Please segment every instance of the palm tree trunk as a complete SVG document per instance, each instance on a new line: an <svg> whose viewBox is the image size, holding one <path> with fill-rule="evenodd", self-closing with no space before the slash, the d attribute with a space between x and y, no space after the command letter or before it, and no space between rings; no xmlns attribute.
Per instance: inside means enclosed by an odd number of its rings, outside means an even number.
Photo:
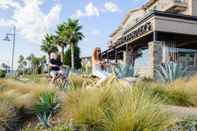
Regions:
<svg viewBox="0 0 197 131"><path fill-rule="evenodd" d="M61 49L61 61L64 65L64 46L62 46Z"/></svg>
<svg viewBox="0 0 197 131"><path fill-rule="evenodd" d="M48 58L50 61L50 53L48 53Z"/></svg>
<svg viewBox="0 0 197 131"><path fill-rule="evenodd" d="M72 44L71 49L71 65L73 71L74 69L74 46Z"/></svg>

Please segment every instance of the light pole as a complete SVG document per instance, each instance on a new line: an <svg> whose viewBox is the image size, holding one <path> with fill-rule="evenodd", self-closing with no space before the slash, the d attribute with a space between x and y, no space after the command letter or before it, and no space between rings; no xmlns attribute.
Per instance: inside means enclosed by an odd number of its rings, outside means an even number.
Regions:
<svg viewBox="0 0 197 131"><path fill-rule="evenodd" d="M7 41L11 41L10 36L12 36L12 56L11 60L12 60L11 64L12 76L14 73L14 60L15 50L15 46L16 32L16 26L13 26L13 32L11 33L7 33L4 39L3 40Z"/></svg>

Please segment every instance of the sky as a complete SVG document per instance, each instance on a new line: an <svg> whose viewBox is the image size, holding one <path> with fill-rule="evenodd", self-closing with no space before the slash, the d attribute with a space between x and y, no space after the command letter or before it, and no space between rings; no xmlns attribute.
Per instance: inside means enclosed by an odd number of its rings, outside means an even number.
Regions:
<svg viewBox="0 0 197 131"><path fill-rule="evenodd" d="M10 65L11 63L12 43L7 41L3 41L6 33L12 33L14 24L16 27L16 37L15 60L15 67L17 66L17 62L19 55L27 56L33 53L38 56L46 55L44 52L40 51L40 46L43 38L46 33L55 33L58 24L67 21L68 18L76 18L80 20L80 23L83 27L82 31L86 37L81 41L80 40L79 46L81 49L81 56L89 56L92 54L92 50L96 47L101 47L102 51L103 50L107 49L107 41L109 40L109 36L117 27L122 21L125 16L129 10L137 8L143 5L148 0L0 0L0 63L4 62Z"/></svg>

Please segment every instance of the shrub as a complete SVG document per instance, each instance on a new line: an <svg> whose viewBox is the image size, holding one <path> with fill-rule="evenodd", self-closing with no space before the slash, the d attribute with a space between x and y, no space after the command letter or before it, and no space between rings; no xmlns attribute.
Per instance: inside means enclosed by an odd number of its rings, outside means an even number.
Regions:
<svg viewBox="0 0 197 131"><path fill-rule="evenodd" d="M42 94L41 93L38 103L35 105L34 110L36 115L41 123L46 127L50 127L50 125L49 121L51 117L57 110L59 106L58 102L57 101L56 96L54 92L46 92Z"/></svg>
<svg viewBox="0 0 197 131"><path fill-rule="evenodd" d="M16 113L14 107L9 101L4 99L5 98L0 98L0 130L3 130L3 128L7 129L11 128L9 126L10 123L15 121L16 119Z"/></svg>
<svg viewBox="0 0 197 131"><path fill-rule="evenodd" d="M65 102L63 108L64 117L66 121L72 120L74 125L77 127L84 127L88 130L95 131L115 131L136 130L140 130L138 131L147 130L163 130L173 121L171 116L167 113L161 110L160 105L160 101L158 98L147 93L145 93L145 90L136 88L119 88L122 86L115 83L109 84L103 87L98 89L86 90L80 90L69 92L65 98Z"/></svg>
<svg viewBox="0 0 197 131"><path fill-rule="evenodd" d="M4 70L0 70L0 78L2 78L6 77L6 71Z"/></svg>
<svg viewBox="0 0 197 131"><path fill-rule="evenodd" d="M186 76L188 72L187 69L173 62L169 62L169 63L159 65L158 69L156 71L157 78L159 81L166 82L171 82L176 80L180 78L182 78Z"/></svg>

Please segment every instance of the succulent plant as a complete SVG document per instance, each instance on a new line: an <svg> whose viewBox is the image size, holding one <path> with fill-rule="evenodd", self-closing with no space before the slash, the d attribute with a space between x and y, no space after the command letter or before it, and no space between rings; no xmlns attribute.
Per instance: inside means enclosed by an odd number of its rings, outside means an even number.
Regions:
<svg viewBox="0 0 197 131"><path fill-rule="evenodd" d="M52 115L56 112L59 107L59 105L57 101L56 96L54 92L46 92L40 95L39 103L38 101L37 105L35 105L34 110L36 115L41 123L46 127L50 127L50 126L49 122Z"/></svg>
<svg viewBox="0 0 197 131"><path fill-rule="evenodd" d="M117 65L114 69L114 71L115 75L119 78L132 77L134 74L134 69L132 65L124 64L121 64Z"/></svg>
<svg viewBox="0 0 197 131"><path fill-rule="evenodd" d="M156 70L156 76L157 80L164 82L171 82L176 80L180 78L182 78L188 75L188 71L187 68L184 67L174 62L170 62L168 63L167 63L159 65L157 69Z"/></svg>

